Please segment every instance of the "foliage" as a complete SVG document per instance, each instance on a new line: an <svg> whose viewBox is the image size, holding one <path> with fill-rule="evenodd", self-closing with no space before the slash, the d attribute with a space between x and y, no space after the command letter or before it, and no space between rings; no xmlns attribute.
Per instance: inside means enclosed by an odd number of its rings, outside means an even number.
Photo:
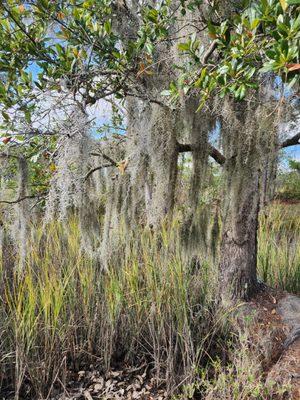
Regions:
<svg viewBox="0 0 300 400"><path fill-rule="evenodd" d="M207 24L209 35L213 40L214 46L210 49L202 44L195 34L191 36L189 40L178 45L179 50L184 54L189 55L190 62L183 68L183 72L178 81L172 83L169 90L163 93L167 95L171 95L173 99L177 98L181 92L187 93L192 89L197 90L201 99L200 106L202 107L210 96L217 93L222 99L226 94L232 95L237 99L242 100L250 89L255 89L259 87L259 82L264 78L266 73L271 73L281 76L284 83L288 83L290 88L299 83L299 73L300 7L298 1L263 0L265 1L247 1L241 2L240 10L238 5L229 18L222 18L222 2L212 2L211 19L207 20Z"/></svg>
<svg viewBox="0 0 300 400"><path fill-rule="evenodd" d="M300 164L298 161L290 159L289 164L290 170L286 172L282 171L279 171L277 182L277 186L275 195L276 199L282 200L286 200L299 201L300 199Z"/></svg>
<svg viewBox="0 0 300 400"><path fill-rule="evenodd" d="M152 55L152 41L165 35L167 31L169 10L168 6L163 1L159 10L147 5L142 11L142 23L134 38L130 39L137 24L132 15L128 26L116 28L126 16L126 10L113 1L108 0L96 1L88 0L83 2L78 0L54 2L47 0L32 2L9 0L2 3L0 9L1 17L0 36L3 47L0 54L0 67L5 73L6 80L0 87L0 100L7 108L17 105L20 111L25 111L25 118L30 122L30 117L38 91L46 89L60 91L69 89L76 95L83 97L87 102L92 103L113 93L121 98L127 91L128 73L137 73L142 67L146 54ZM33 79L32 74L27 68L32 65L38 68L37 80ZM5 120L9 120L9 113L3 113Z"/></svg>
<svg viewBox="0 0 300 400"><path fill-rule="evenodd" d="M300 172L300 161L295 160L291 159L289 161L289 167L293 170L299 172Z"/></svg>
<svg viewBox="0 0 300 400"><path fill-rule="evenodd" d="M0 38L3 45L0 54L0 67L6 78L0 86L0 101L7 109L15 105L24 114L26 122L30 122L35 100L39 91L47 89L59 91L70 90L89 104L113 94L118 97L123 97L136 90L137 85L129 86L129 76L135 79L144 74L153 74L151 64L155 64L154 55L162 41L171 41L172 28L180 16L202 7L202 1L182 0L174 11L170 1L162 1L155 7L147 4L140 8L141 20L124 6L110 0L92 1L59 1L41 0L34 2L11 0L2 2L0 9L1 17ZM203 17L210 37L215 45L210 54L206 55L206 50L195 33L185 42L180 43L178 47L181 52L190 56L190 62L185 65L179 65L181 71L178 82L173 82L166 94L171 94L176 97L182 91L186 93L193 88L199 90L203 105L211 93L216 91L222 96L228 93L241 100L248 89L257 87L259 75L266 72L276 73L291 85L299 83L299 35L300 21L299 4L296 0L284 1L275 0L253 1L247 0L239 3L240 7L222 18L222 2L210 2L208 16ZM31 65L38 66L39 72L35 81L27 68ZM3 116L7 124L10 119L10 115L4 109ZM216 47L216 63L209 61Z"/></svg>

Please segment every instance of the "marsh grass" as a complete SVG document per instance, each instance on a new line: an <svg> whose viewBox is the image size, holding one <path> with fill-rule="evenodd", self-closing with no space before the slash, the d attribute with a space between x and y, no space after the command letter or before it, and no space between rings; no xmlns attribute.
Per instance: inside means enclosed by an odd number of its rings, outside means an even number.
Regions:
<svg viewBox="0 0 300 400"><path fill-rule="evenodd" d="M300 203L296 204L286 204L274 203L261 214L259 233L258 262L258 268L260 276L264 282L268 283L271 287L279 288L295 294L300 294Z"/></svg>
<svg viewBox="0 0 300 400"><path fill-rule="evenodd" d="M217 323L212 289L215 279L207 262L201 265L200 269L191 274L188 261L181 255L176 226L170 231L163 227L161 233L155 236L151 231L143 231L138 242L131 239L129 251L127 237L120 245L120 263L109 267L109 272L103 273L98 264L88 259L81 251L77 221L73 219L65 226L58 222L53 223L44 228L33 229L25 269L21 272L17 269L12 273L1 270L1 302L0 311L2 319L0 356L1 364L2 390L9 386L17 399L20 393L24 394L26 383L31 382L29 397L49 398L50 394L57 386L60 390L65 386L67 369L77 370L94 362L104 370L108 369L112 363L126 361L134 363L144 357L154 369L158 384L166 382L170 391L182 380L187 381L193 378L195 368L206 355L213 343L212 338L222 326L221 320Z"/></svg>
<svg viewBox="0 0 300 400"><path fill-rule="evenodd" d="M217 272L214 263L207 258L194 263L185 255L180 241L179 224L175 221L171 228L164 225L159 235L145 229L134 237L122 234L117 259L110 266L107 273L102 271L98 263L87 258L80 247L80 234L77 221L71 218L67 224L54 222L45 227L32 227L29 242L29 251L23 271L14 268L13 262L18 263L17 255L11 255L8 261L2 263L0 270L0 390L7 395L12 392L15 398L48 399L56 392L63 392L69 378L68 371L76 371L94 366L105 371L111 366L125 362L134 363L147 362L155 375L158 385L163 384L171 394L179 387L183 387L186 398L193 395L199 385L209 393L218 393L221 380L228 383L236 374L235 360L225 371L223 365L228 362L228 327L226 315L218 310L216 302L216 290ZM300 250L298 245L300 233L299 208L296 212L274 205L261 218L258 262L261 277L270 284L296 293L300 293Z"/></svg>

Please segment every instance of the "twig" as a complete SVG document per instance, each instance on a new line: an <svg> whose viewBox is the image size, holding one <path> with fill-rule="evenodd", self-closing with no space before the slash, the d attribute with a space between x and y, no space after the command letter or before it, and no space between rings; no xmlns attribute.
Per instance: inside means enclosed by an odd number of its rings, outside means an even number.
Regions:
<svg viewBox="0 0 300 400"><path fill-rule="evenodd" d="M218 42L216 41L218 40L214 40L211 44L208 49L203 56L202 63L205 64L206 64L209 59L217 47Z"/></svg>

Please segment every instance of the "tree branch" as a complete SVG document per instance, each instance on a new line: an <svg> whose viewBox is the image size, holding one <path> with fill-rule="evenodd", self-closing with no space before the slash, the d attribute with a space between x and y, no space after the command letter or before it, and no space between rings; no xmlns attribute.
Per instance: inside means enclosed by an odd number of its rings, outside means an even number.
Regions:
<svg viewBox="0 0 300 400"><path fill-rule="evenodd" d="M45 193L38 195L28 195L11 201L1 200L0 201L1 204L16 204L20 202L29 199L38 198L42 198L47 194Z"/></svg>
<svg viewBox="0 0 300 400"><path fill-rule="evenodd" d="M92 153L94 152L90 153L92 156L96 156L100 157L101 156L112 164L112 166L118 167L118 163L111 158L105 154L101 152L99 153Z"/></svg>
<svg viewBox="0 0 300 400"><path fill-rule="evenodd" d="M112 166L116 166L113 164L104 164L106 165L101 165L90 170L87 174L84 179L86 181L92 174L98 170Z"/></svg>
<svg viewBox="0 0 300 400"><path fill-rule="evenodd" d="M299 132L291 138L287 139L283 142L280 144L280 148L284 148L300 144L300 132Z"/></svg>
<svg viewBox="0 0 300 400"><path fill-rule="evenodd" d="M13 20L16 25L21 31L31 42L33 44L35 53L38 55L42 54L44 58L44 60L57 65L57 62L50 57L46 54L45 54L43 50L36 40L29 33L26 29L26 28L13 14L2 2L1 7L5 10L9 17Z"/></svg>
<svg viewBox="0 0 300 400"><path fill-rule="evenodd" d="M192 152L193 150L192 151L192 146L189 144L185 144L177 143L177 149L179 153L188 152Z"/></svg>
<svg viewBox="0 0 300 400"><path fill-rule="evenodd" d="M217 47L218 42L216 41L218 40L214 40L211 44L206 52L204 53L202 61L203 64L206 64L209 59Z"/></svg>
<svg viewBox="0 0 300 400"><path fill-rule="evenodd" d="M208 150L209 154L218 164L222 165L225 163L226 159L222 153L210 144L208 144ZM186 152L190 152L194 151L193 146L190 144L184 144L178 143L177 146L178 152L181 153Z"/></svg>

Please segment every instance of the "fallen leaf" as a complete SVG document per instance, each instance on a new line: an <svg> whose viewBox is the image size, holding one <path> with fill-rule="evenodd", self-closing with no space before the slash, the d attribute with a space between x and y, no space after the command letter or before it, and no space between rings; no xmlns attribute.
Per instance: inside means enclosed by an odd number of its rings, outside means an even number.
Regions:
<svg viewBox="0 0 300 400"><path fill-rule="evenodd" d="M116 377L122 375L122 371L111 371L110 375L113 377ZM126 162L124 161L120 162L122 163Z"/></svg>
<svg viewBox="0 0 300 400"><path fill-rule="evenodd" d="M98 391L102 390L103 386L103 384L99 383L98 383L94 385L94 392L100 392Z"/></svg>
<svg viewBox="0 0 300 400"><path fill-rule="evenodd" d="M78 374L78 378L81 379L85 376L85 371L81 370L83 371L79 371Z"/></svg>

